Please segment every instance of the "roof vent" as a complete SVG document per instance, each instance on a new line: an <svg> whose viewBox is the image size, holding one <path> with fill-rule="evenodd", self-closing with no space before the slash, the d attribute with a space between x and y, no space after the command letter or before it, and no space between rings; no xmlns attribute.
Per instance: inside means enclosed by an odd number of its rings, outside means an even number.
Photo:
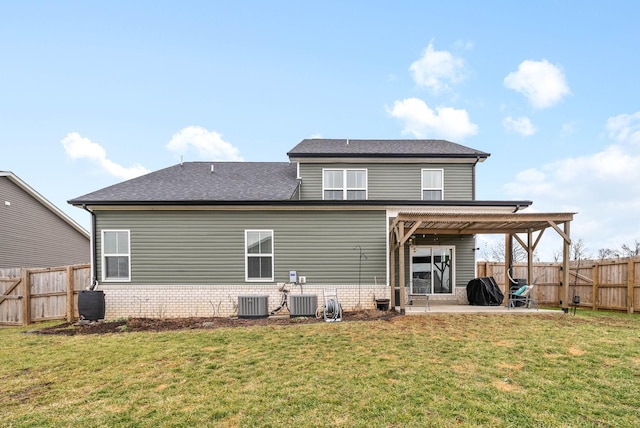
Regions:
<svg viewBox="0 0 640 428"><path fill-rule="evenodd" d="M214 164L211 164L211 173L215 172L214 171Z"/></svg>

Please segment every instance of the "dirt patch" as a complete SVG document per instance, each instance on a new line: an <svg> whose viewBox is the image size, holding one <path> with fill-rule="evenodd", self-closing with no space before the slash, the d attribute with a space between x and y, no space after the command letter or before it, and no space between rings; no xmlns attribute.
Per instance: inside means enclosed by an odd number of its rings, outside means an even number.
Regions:
<svg viewBox="0 0 640 428"><path fill-rule="evenodd" d="M59 335L100 334L138 332L155 332L197 329L205 329L228 328L275 325L293 325L325 322L324 320L313 317L300 317L276 316L276 317L245 319L236 318L212 317L156 319L150 318L130 318L125 320L85 323L72 323L66 322L29 332L37 334ZM363 321L388 320L400 315L393 311L366 310L362 311L348 312L343 313L342 322Z"/></svg>

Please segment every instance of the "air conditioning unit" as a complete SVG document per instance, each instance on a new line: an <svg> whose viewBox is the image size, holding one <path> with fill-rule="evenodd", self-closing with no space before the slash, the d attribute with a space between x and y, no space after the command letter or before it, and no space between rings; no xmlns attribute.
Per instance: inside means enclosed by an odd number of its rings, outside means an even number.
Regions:
<svg viewBox="0 0 640 428"><path fill-rule="evenodd" d="M299 317L303 316L308 317L315 316L318 305L317 301L318 301L317 295L313 294L293 294L289 296L290 302L290 316L295 317Z"/></svg>
<svg viewBox="0 0 640 428"><path fill-rule="evenodd" d="M268 317L268 295L246 295L244 296L238 296L238 318L264 318Z"/></svg>

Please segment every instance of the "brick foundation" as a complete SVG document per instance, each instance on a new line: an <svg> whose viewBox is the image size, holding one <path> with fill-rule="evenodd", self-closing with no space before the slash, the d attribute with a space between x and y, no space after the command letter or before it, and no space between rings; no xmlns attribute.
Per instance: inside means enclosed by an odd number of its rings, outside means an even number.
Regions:
<svg viewBox="0 0 640 428"><path fill-rule="evenodd" d="M282 294L278 290L278 286L273 284L259 285L220 286L206 285L141 285L119 284L101 284L98 288L105 293L106 320L127 317L165 318L196 317L225 317L237 315L238 295L268 295L268 311L276 309L280 304ZM323 291L337 291L338 299L345 311L376 308L375 299L390 298L389 287L385 285L376 285L348 286L344 285L324 286L303 285L303 294L318 294L318 306L323 306ZM290 289L290 294L300 294L300 287L296 286Z"/></svg>

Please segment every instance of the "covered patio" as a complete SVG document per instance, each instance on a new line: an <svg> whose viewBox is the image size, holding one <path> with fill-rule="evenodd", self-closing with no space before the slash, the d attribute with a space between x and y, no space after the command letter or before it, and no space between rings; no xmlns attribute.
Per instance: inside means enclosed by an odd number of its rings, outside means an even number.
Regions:
<svg viewBox="0 0 640 428"><path fill-rule="evenodd" d="M452 211L439 211L430 213L410 212L400 212L389 224L389 265L391 292L391 307L398 307L403 315L407 312L406 299L405 253L407 249L407 243L414 234L460 235L505 234L505 254L512 254L512 238L516 240L527 253L527 284L533 284L532 268L534 252L544 233L549 228L555 231L562 239L563 268L562 289L562 312L567 313L569 306L569 265L571 240L570 235L570 224L575 213L464 213ZM400 301L396 303L395 288L400 290ZM396 255L398 260L397 271L404 274L398 275L398 281L396 285ZM505 259L505 272L508 268L509 257ZM417 310L411 308L412 313Z"/></svg>

